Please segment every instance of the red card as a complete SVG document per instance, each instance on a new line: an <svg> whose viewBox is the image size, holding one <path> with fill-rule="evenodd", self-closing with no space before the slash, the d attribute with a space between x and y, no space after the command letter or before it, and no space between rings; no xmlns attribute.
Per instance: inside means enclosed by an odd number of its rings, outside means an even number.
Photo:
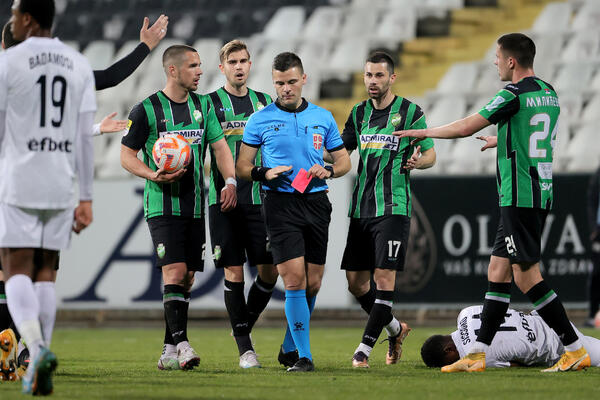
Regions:
<svg viewBox="0 0 600 400"><path fill-rule="evenodd" d="M293 181L291 185L294 189L303 194L305 190L308 185L312 179L312 176L307 177L307 172L305 169L301 168L300 170Z"/></svg>

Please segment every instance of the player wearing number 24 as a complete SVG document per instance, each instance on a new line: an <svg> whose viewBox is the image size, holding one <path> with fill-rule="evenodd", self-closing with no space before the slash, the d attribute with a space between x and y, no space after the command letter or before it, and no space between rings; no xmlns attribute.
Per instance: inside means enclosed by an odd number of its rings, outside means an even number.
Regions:
<svg viewBox="0 0 600 400"><path fill-rule="evenodd" d="M441 372L478 371L485 370L486 353L504 318L510 302L510 292L512 277L522 292L526 294L545 323L559 335L566 352L555 365L543 372L555 372L581 369L590 366L590 358L569 321L562 304L552 289L546 284L541 275L539 265L541 254L541 233L553 200L552 183L552 162L560 109L556 92L551 85L535 76L533 68L536 44L528 37L519 33L511 33L498 38L495 63L501 80L511 82L495 95L493 99L476 114L440 127L426 129L394 132L397 137L416 137L415 142L427 138L451 139L470 136L491 124L498 124L498 136L477 136L486 143L481 150L497 147L497 183L501 216L488 270L488 286L481 318L481 326L475 343L466 352L465 357L443 368Z"/></svg>

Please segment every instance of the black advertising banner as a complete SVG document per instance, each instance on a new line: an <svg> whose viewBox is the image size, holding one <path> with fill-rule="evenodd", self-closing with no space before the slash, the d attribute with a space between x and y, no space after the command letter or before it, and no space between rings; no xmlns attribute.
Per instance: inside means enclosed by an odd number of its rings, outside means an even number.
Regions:
<svg viewBox="0 0 600 400"><path fill-rule="evenodd" d="M426 177L410 179L414 198L409 247L404 270L398 274L395 302L404 304L411 303L482 303L487 286L487 269L499 218L499 210L495 177ZM590 268L588 233L586 214L586 198L587 186L590 175L574 174L554 176L554 206L547 219L542 238L542 273L549 284L558 294L563 302L586 302L587 275ZM513 284L512 301L527 303L527 299Z"/></svg>

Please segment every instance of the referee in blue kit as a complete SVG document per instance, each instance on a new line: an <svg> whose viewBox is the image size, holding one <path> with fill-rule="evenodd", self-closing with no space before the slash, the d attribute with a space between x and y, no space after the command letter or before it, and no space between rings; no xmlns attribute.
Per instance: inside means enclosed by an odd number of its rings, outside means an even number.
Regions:
<svg viewBox="0 0 600 400"><path fill-rule="evenodd" d="M320 288L326 258L331 206L326 194L328 188L325 179L340 177L348 172L351 167L349 156L345 149L335 121L330 112L306 101L301 95L306 78L300 58L293 53L285 52L276 56L273 62L272 75L278 100L251 116L246 125L236 167L237 175L248 180L262 181L265 198L263 204L267 230L270 240L273 260L284 283L286 292L285 311L289 329L277 359L288 367L287 372L304 372L314 370L310 349L309 330L310 313L314 307L315 297ZM292 183L302 169L306 170L305 176L313 177L302 194L293 188ZM324 148L330 153L334 161L332 165L324 166L323 157ZM262 152L262 166L255 166L254 161L259 147Z"/></svg>

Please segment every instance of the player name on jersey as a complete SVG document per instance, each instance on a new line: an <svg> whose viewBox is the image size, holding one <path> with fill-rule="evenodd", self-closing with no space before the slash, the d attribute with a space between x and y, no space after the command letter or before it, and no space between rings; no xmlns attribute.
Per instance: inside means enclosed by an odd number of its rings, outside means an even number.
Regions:
<svg viewBox="0 0 600 400"><path fill-rule="evenodd" d="M553 96L538 96L534 97L527 97L526 102L526 107L534 107L549 106L560 107L559 102L557 97Z"/></svg>
<svg viewBox="0 0 600 400"><path fill-rule="evenodd" d="M225 136L234 135L243 135L244 129L246 125L246 120L241 120L239 121L227 121L221 122L221 126L224 134Z"/></svg>
<svg viewBox="0 0 600 400"><path fill-rule="evenodd" d="M58 53L47 52L43 52L29 58L29 65L30 69L45 65L49 63L57 65L68 69L69 70L73 70L73 61L68 57L62 54Z"/></svg>
<svg viewBox="0 0 600 400"><path fill-rule="evenodd" d="M386 149L392 151L398 151L400 140L398 137L391 135L379 134L360 134L361 149Z"/></svg>

